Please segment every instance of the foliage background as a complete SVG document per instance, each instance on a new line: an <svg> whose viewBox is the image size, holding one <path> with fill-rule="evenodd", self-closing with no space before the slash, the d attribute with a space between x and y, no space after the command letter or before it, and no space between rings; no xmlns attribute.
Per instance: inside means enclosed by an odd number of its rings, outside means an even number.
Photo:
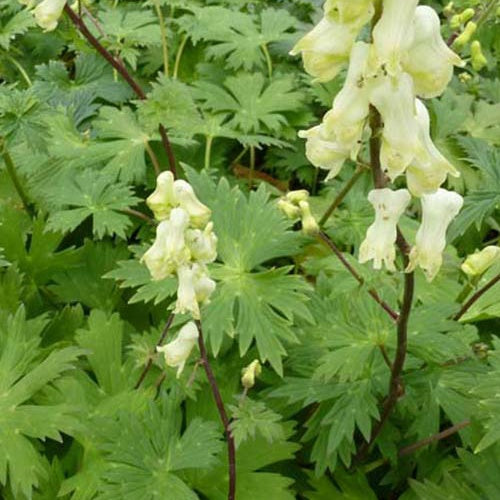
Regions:
<svg viewBox="0 0 500 500"><path fill-rule="evenodd" d="M36 211L33 217L25 210L4 165L0 171L0 486L5 499L225 498L227 480L222 430L201 369L193 373L196 355L178 381L170 368L163 383L157 384L165 365L157 358L141 390L133 387L155 344L175 294L174 281L153 283L139 259L154 237L154 229L130 210L148 213L143 201L155 185L154 155L164 169L167 164L157 131L159 122L166 124L183 171L204 203L212 208L220 255L211 272L218 282L217 293L202 315L219 387L234 419L233 428L238 444L238 499L433 498L497 498L500 490L499 317L498 289L487 292L459 322L448 320L460 307L457 299L467 282L459 267L464 255L498 240L500 191L499 142L498 24L494 18L477 32L490 63L479 75L467 66L468 80L456 77L443 97L429 101L434 141L463 174L451 186L465 196L465 208L451 229L443 270L431 286L417 276L417 303L411 318L404 394L366 464L353 464L352 457L363 438L368 438L389 378L379 346L392 353L395 345L394 325L365 292L371 286L396 308L402 276L377 273L356 264L354 257L373 215L365 196L371 180L365 175L331 219L325 230L366 279L361 288L328 251L293 230L276 209L273 198L288 188L306 187L314 194L313 208L319 216L356 168L346 165L338 179L323 184L323 175L308 164L297 131L317 122L342 84L343 74L328 84L313 84L298 60L287 56L292 44L321 16L321 2L313 0L233 1L161 0L168 41L169 73L165 75L162 35L154 2L103 1L87 3L98 23L86 22L105 47L124 61L148 93L148 100L139 103L126 85L63 18L56 32L43 33L16 1L0 2L0 135ZM473 423L453 437L398 459L398 449L469 418ZM240 370L256 357L266 364L257 385L241 404ZM402 229L411 236L417 228L411 209ZM484 276L482 284L499 271L498 265ZM442 3L422 1L442 12ZM188 319L177 317L176 329Z"/></svg>

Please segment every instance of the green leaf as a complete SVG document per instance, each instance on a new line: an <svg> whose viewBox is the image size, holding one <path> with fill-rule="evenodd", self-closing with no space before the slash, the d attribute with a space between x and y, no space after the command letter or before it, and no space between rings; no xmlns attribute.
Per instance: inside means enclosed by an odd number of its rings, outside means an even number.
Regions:
<svg viewBox="0 0 500 500"><path fill-rule="evenodd" d="M196 97L204 102L205 107L215 112L230 113L232 117L228 123L229 127L238 128L245 133L252 132L264 133L269 132L279 133L288 122L286 113L294 110L303 103L303 94L296 90L294 80L287 76L278 77L274 79L267 85L265 79L261 73L242 73L227 78L222 87L206 81L202 81L196 85Z"/></svg>
<svg viewBox="0 0 500 500"><path fill-rule="evenodd" d="M21 10L11 17L10 17L6 23L1 25L0 30L0 45L4 50L9 50L12 41L19 35L21 35L27 32L29 28L33 27L35 24L33 16L28 10Z"/></svg>
<svg viewBox="0 0 500 500"><path fill-rule="evenodd" d="M126 239L126 230L131 224L129 217L119 212L136 204L140 200L132 195L132 189L124 184L113 182L113 179L103 175L97 176L91 170L87 170L75 177L73 182L64 189L53 193L52 203L64 206L75 207L56 211L51 214L48 221L48 229L65 232L74 230L78 226L88 217L92 215L93 223L93 232L98 238L102 238L107 234L111 235L115 234Z"/></svg>

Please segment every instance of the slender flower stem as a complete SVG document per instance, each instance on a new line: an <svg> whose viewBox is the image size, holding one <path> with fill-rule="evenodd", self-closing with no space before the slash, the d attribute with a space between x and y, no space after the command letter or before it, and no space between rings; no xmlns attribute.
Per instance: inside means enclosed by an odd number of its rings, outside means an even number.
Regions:
<svg viewBox="0 0 500 500"><path fill-rule="evenodd" d="M167 320L167 321L163 329L160 337L156 344L156 347L160 346L163 342L172 324L175 317L175 313L171 313ZM137 389L141 386L144 380L152 365L153 361L153 357L152 353L149 357L147 362L134 388Z"/></svg>
<svg viewBox="0 0 500 500"><path fill-rule="evenodd" d="M165 21L159 0L154 0L154 4L157 16L158 16L160 26L162 42L163 61L164 67L164 73L166 77L169 77L169 58L168 41L166 28Z"/></svg>
<svg viewBox="0 0 500 500"><path fill-rule="evenodd" d="M87 40L99 53L122 77L133 90L140 100L146 100L147 96L139 85L131 75L121 60L113 56L99 41L90 31L81 17L72 10L70 6L66 4L63 9L74 25ZM176 177L176 164L175 157L164 126L160 124L159 129L163 144L169 163L170 170Z"/></svg>
<svg viewBox="0 0 500 500"><path fill-rule="evenodd" d="M261 49L264 54L266 61L268 72L268 74L269 78L272 78L273 72L273 68L272 59L269 52L267 45L265 43L261 45Z"/></svg>
<svg viewBox="0 0 500 500"><path fill-rule="evenodd" d="M27 72L23 66L19 62L19 61L6 52L2 54L2 55L8 59L17 69L25 81L28 87L32 87L32 82Z"/></svg>
<svg viewBox="0 0 500 500"><path fill-rule="evenodd" d="M322 228L332 214L340 205L346 196L353 187L362 176L366 169L360 166L358 166L352 176L337 196L321 218L318 225Z"/></svg>
<svg viewBox="0 0 500 500"><path fill-rule="evenodd" d="M29 214L31 218L34 218L36 214L33 206L21 183L17 174L16 168L11 156L2 140L1 148L2 152L1 153L5 164L7 172L13 184L15 189L19 196L27 213Z"/></svg>
<svg viewBox="0 0 500 500"><path fill-rule="evenodd" d="M475 302L497 283L500 282L500 273L494 277L480 289L464 304L460 310L454 317L457 322L470 308Z"/></svg>
<svg viewBox="0 0 500 500"><path fill-rule="evenodd" d="M230 427L230 421L226 412L222 398L213 372L209 360L203 336L202 326L200 321L196 321L199 334L198 341L201 358L204 369L211 388L216 405L225 431L228 451L229 473L229 481L228 500L234 500L236 491L236 463L235 444Z"/></svg>
<svg viewBox="0 0 500 500"><path fill-rule="evenodd" d="M120 212L143 220L147 222L149 224L154 226L158 225L156 220L141 212L140 211L128 208L129 209L124 209L120 210Z"/></svg>
<svg viewBox="0 0 500 500"><path fill-rule="evenodd" d="M188 36L184 35L177 51L174 67L173 75L173 79L177 79L180 67L182 56L188 40Z"/></svg>
<svg viewBox="0 0 500 500"><path fill-rule="evenodd" d="M211 153L213 141L213 136L207 134L206 139L205 155L204 164L204 168L208 170L210 168L211 158Z"/></svg>
<svg viewBox="0 0 500 500"><path fill-rule="evenodd" d="M250 146L250 163L249 184L250 190L253 186L253 183L255 168L256 161L255 148L254 146Z"/></svg>
<svg viewBox="0 0 500 500"><path fill-rule="evenodd" d="M159 164L158 159L155 154L151 146L148 141L145 141L144 144L146 150L151 161L153 165L153 167L157 176L161 173L161 168Z"/></svg>
<svg viewBox="0 0 500 500"><path fill-rule="evenodd" d="M358 282L361 286L365 283L364 279L360 275L348 261L332 240L330 239L326 233L320 231L318 234L318 239L323 243L330 248L340 261ZM392 309L378 294L373 288L368 290L369 295L385 310L394 321L398 321L399 314Z"/></svg>

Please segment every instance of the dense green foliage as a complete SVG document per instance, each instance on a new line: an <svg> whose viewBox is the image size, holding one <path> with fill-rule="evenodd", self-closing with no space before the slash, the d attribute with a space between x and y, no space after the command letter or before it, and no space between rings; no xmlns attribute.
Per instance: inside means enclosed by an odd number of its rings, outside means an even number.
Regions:
<svg viewBox="0 0 500 500"><path fill-rule="evenodd" d="M431 284L417 271L416 300L410 319L404 393L368 456L359 464L354 457L362 442L369 439L387 390L390 373L382 353L393 359L396 343L394 322L366 292L371 288L398 311L404 273L376 272L354 260L373 213L366 196L372 182L366 173L327 222L325 230L365 280L362 287L325 246L303 235L278 211L275 200L283 191L302 187L312 191L311 205L319 218L357 167L350 162L335 180L323 183L324 173L310 166L296 132L316 124L341 86L345 72L328 84L315 83L288 53L295 41L320 18L320 0L175 0L147 1L105 0L84 2L83 18L100 43L124 63L148 95L142 102L63 15L56 31L45 34L17 1L0 0L0 133L4 163L0 167L0 497L7 499L225 499L228 482L223 430L205 377L194 352L179 380L156 353L142 388L134 388L175 301L176 279L153 282L140 257L154 239L154 227L136 213L151 215L143 201L155 187L155 167L169 168L157 126L166 125L182 175L190 181L201 201L210 207L218 242L218 261L209 268L218 288L201 315L212 365L230 415L237 448L237 500L311 500L388 498L419 499L498 499L500 495L500 285L486 292L459 321L453 321L467 292L480 287L500 272L500 262L474 283L459 270L464 257L487 244L498 244L500 229L500 83L496 62L500 48L495 11L477 32L489 65L478 73L469 66L458 71L445 95L429 102L434 141L463 175L448 182L465 197L465 207L450 229L443 270ZM472 421L458 433L400 457L397 450L465 421ZM242 398L241 369L257 357L264 365L256 386ZM402 231L412 236L417 228L414 206L402 220ZM189 318L176 316L170 338ZM167 44L163 44L157 9L161 10ZM26 198L22 201L12 177L11 166ZM441 13L445 2L423 1ZM455 1L460 8L481 2ZM444 20L445 38L453 32Z"/></svg>

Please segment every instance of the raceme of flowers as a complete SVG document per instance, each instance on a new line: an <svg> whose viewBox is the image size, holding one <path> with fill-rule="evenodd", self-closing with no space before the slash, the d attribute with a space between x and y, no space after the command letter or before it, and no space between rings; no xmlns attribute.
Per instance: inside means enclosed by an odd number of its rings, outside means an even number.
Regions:
<svg viewBox="0 0 500 500"><path fill-rule="evenodd" d="M159 222L157 228L155 241L142 258L149 270L153 280L160 280L176 275L178 280L177 300L174 313L190 313L194 319L200 319L200 306L208 302L215 288L215 282L209 277L207 265L215 260L217 255L217 238L213 231L213 224L210 220L211 210L198 200L190 184L183 180L175 180L172 172L163 172L158 176L156 190L145 200Z"/></svg>
<svg viewBox="0 0 500 500"><path fill-rule="evenodd" d="M347 159L356 161L367 130L371 106L377 110L382 119L380 163L391 182L402 175L406 176L407 189L392 191L386 188L373 190L368 197L376 212L375 220L360 248L360 262L373 260L375 269L380 269L383 263L387 269L394 270L395 244L398 220L410 203L411 195L421 198L423 212L422 225L417 235L416 245L412 251L408 271L418 265L423 269L428 279L432 280L441 266L447 228L462 206L462 196L440 189L449 175L458 176L458 172L440 152L431 140L429 114L422 100L441 95L452 78L454 66L463 66L462 59L449 48L441 37L439 16L430 6L418 6L418 0L382 0L382 13L372 31L372 43L357 41L364 26L374 17L374 0L328 0L324 5L324 17L314 29L298 42L291 54L302 53L305 69L319 81L330 81L349 62L344 85L320 124L308 130L299 132L299 136L306 139L306 155L313 165L328 171L327 180L335 177ZM432 210L439 212L439 217L433 215Z"/></svg>

